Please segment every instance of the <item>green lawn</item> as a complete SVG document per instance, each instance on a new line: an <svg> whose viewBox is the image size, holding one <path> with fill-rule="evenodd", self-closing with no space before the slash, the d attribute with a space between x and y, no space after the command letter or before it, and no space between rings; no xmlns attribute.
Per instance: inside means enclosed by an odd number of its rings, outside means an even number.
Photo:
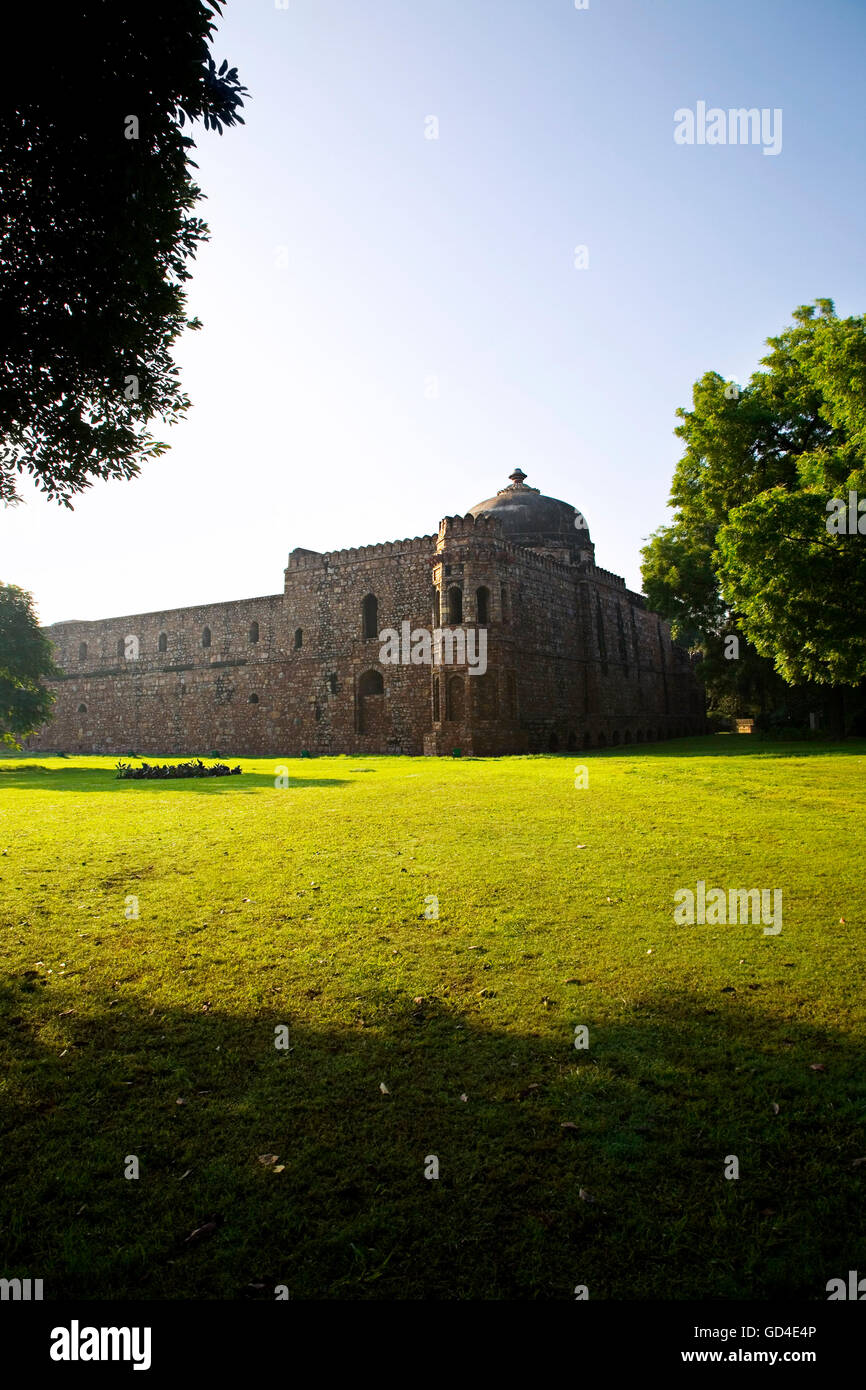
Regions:
<svg viewBox="0 0 866 1390"><path fill-rule="evenodd" d="M866 745L774 744L722 736L603 753L480 760L347 757L289 760L290 787L274 788L278 759L242 759L243 777L162 783L115 781L113 757L0 759L0 1053L2 1088L0 1275L44 1278L46 1298L271 1298L280 1284L295 1298L572 1298L578 1284L593 1298L826 1298L826 1281L866 1267L866 994L864 984ZM781 888L783 932L766 936L760 924L675 926L673 893L702 879L709 886ZM575 1050L575 1025L589 1027L589 1049ZM724 1178L726 1155L739 1157L739 1179ZM275 1048L276 1027L289 1025L289 1050ZM124 1178L127 1155L139 1158L140 1178ZM588 767L589 788L575 789L576 764ZM429 1155L439 1159L439 1179L423 1176Z"/></svg>

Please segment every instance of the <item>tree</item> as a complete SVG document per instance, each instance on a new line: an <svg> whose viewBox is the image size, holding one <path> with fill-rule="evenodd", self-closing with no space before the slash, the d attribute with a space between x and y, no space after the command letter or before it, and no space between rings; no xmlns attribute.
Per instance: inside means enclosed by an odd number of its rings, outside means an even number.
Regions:
<svg viewBox="0 0 866 1390"><path fill-rule="evenodd" d="M776 669L790 683L807 680L834 687L856 686L866 678L866 518L854 507L849 526L849 497L866 497L866 323L863 318L839 320L826 300L818 321L808 309L798 311L801 327L771 341L773 351L765 361L773 372L782 368L789 388L819 392L822 430L804 442L794 461L794 475L786 487L778 485L747 499L730 511L717 536L718 573L724 591L742 613L744 626L759 652L773 659Z"/></svg>
<svg viewBox="0 0 866 1390"><path fill-rule="evenodd" d="M677 431L687 447L674 475L670 503L676 512L674 524L656 531L643 551L644 588L650 603L671 618L676 635L703 648L710 679L722 680L716 655L724 633L735 629L747 642L748 664L731 663L735 688L760 688L762 700L788 686L857 687L866 677L866 636L862 617L866 595L866 537L827 527L844 499L847 518L849 492L866 491L866 325L863 318L838 319L830 299L796 309L792 326L768 341L769 351L745 388L733 387L712 371L693 386L693 410L680 409Z"/></svg>
<svg viewBox="0 0 866 1390"><path fill-rule="evenodd" d="M58 673L53 660L51 643L40 630L31 595L17 587L0 583L0 742L18 748L22 739L40 728L48 719L54 700L53 694L42 685L42 680Z"/></svg>
<svg viewBox="0 0 866 1390"><path fill-rule="evenodd" d="M184 328L200 328L199 320L188 318L184 284L190 277L189 263L209 229L192 211L202 193L193 180L192 138L182 127L197 120L218 131L242 121L238 109L246 92L225 60L217 71L209 49L221 0L148 0L84 0L78 5L52 8L49 19L38 6L22 7L17 14L19 51L29 61L7 64L0 124L0 311L4 324L4 358L0 375L0 501L18 501L17 474L30 473L47 496L66 505L97 478L131 478L145 461L168 448L148 433L151 420L174 424L191 404L181 390L170 349Z"/></svg>

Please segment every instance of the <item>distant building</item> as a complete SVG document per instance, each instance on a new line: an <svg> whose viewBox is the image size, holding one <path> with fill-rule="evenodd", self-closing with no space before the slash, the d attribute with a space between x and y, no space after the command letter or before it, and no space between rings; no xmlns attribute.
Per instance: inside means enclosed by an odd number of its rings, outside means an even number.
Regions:
<svg viewBox="0 0 866 1390"><path fill-rule="evenodd" d="M466 754L563 751L648 741L704 731L704 696L687 652L672 642L668 625L615 575L597 567L587 524L574 507L528 487L519 468L496 496L440 523L438 534L326 553L295 548L290 555L282 594L89 622L62 622L47 628L60 668L54 717L27 747L85 753L198 754L216 750L228 754L368 753L449 754L457 746ZM469 653L486 647L486 666L424 661L420 636L439 628L465 633ZM395 664L382 642L386 630L417 638L415 661L405 644Z"/></svg>

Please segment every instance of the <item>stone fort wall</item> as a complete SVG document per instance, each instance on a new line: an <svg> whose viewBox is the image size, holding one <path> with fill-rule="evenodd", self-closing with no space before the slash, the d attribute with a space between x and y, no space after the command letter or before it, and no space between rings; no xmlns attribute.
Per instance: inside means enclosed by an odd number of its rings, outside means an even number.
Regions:
<svg viewBox="0 0 866 1390"><path fill-rule="evenodd" d="M159 755L292 755L330 752L497 753L572 749L703 731L703 696L686 653L671 643L669 627L615 576L591 563L575 564L510 543L493 517L446 517L437 534L324 554L301 549L291 552L281 594L88 622L62 622L46 629L63 675L52 685L57 695L53 720L27 744L33 749L88 753ZM413 629L447 625L485 629L488 674L470 676L465 668L381 663L379 632L405 623ZM374 633L369 632L370 600L374 600Z"/></svg>

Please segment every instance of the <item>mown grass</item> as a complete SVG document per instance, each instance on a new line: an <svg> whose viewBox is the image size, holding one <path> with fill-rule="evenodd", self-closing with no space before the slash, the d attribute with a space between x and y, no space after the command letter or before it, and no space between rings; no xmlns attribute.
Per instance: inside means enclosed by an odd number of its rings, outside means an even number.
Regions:
<svg viewBox="0 0 866 1390"><path fill-rule="evenodd" d="M866 745L777 745L721 736L590 755L464 760L353 757L289 761L290 787L274 788L277 760L242 760L243 777L166 783L115 781L113 758L8 758L0 761L0 1015L3 1106L0 1274L44 1278L46 1298L271 1298L280 1284L295 1298L572 1298L579 1283L595 1298L826 1298L826 1280L866 1266L866 1132L863 815ZM760 925L674 926L673 891L701 880L712 886L782 888L783 932L765 937ZM574 1049L575 1025L589 1027L589 1049ZM724 1178L726 1155L739 1157L739 1179ZM274 1047L279 1024L289 1025L289 1051ZM574 787L577 762L589 768L589 788ZM124 1178L128 1155L139 1158L140 1178ZM439 1180L424 1178L429 1155L439 1158Z"/></svg>

